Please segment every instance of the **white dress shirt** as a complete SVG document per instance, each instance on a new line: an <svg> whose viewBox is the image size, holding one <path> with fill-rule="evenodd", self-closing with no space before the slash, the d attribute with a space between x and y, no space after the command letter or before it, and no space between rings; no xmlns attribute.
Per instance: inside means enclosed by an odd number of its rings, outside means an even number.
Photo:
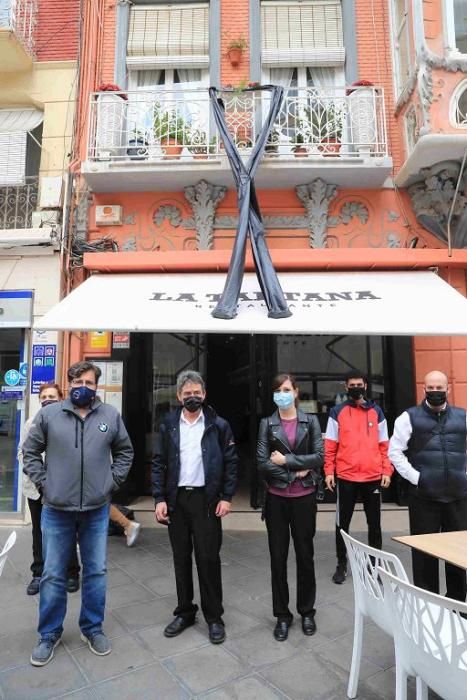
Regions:
<svg viewBox="0 0 467 700"><path fill-rule="evenodd" d="M186 419L182 410L180 418L180 472L178 486L204 486L205 482L204 465L203 467L201 440L205 429L205 419L202 411L194 422L190 422Z"/></svg>
<svg viewBox="0 0 467 700"><path fill-rule="evenodd" d="M412 485L417 485L421 474L412 466L404 453L407 449L408 443L412 434L412 426L409 414L405 411L395 421L393 434L390 440L388 454L390 460L395 468L401 476L409 481Z"/></svg>

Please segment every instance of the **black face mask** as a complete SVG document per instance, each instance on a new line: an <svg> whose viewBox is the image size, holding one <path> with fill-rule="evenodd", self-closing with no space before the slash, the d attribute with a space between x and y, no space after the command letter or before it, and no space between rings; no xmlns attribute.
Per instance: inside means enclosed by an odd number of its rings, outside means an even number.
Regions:
<svg viewBox="0 0 467 700"><path fill-rule="evenodd" d="M185 409L191 413L195 413L201 408L203 403L203 398L196 396L191 396L183 400L183 405Z"/></svg>
<svg viewBox="0 0 467 700"><path fill-rule="evenodd" d="M433 391L426 391L425 393L426 399L429 404L434 407L438 407L444 405L447 399L447 391L439 391L435 390Z"/></svg>
<svg viewBox="0 0 467 700"><path fill-rule="evenodd" d="M53 403L55 403L59 400L57 399L47 399L41 402L41 407L45 407Z"/></svg>
<svg viewBox="0 0 467 700"><path fill-rule="evenodd" d="M353 400L356 401L362 398L364 398L365 394L365 388L363 387L351 387L347 389L347 391L348 397Z"/></svg>

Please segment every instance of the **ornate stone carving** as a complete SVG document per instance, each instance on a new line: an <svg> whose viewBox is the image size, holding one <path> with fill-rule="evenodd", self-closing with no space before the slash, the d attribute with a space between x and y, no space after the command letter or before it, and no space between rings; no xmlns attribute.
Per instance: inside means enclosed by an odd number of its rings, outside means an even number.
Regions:
<svg viewBox="0 0 467 700"><path fill-rule="evenodd" d="M223 186L214 186L203 179L194 186L186 187L184 190L185 197L192 206L197 240L197 246L199 250L212 249L215 212L220 201L224 198L227 188Z"/></svg>
<svg viewBox="0 0 467 700"><path fill-rule="evenodd" d="M87 239L89 227L89 210L92 200L92 196L88 188L77 192L77 201L74 209L73 236L75 241L84 241Z"/></svg>
<svg viewBox="0 0 467 700"><path fill-rule="evenodd" d="M337 194L337 185L329 184L319 178L308 184L296 186L296 193L303 205L307 216L307 223L310 234L310 246L313 248L322 248L326 247L329 205L331 201Z"/></svg>
<svg viewBox="0 0 467 700"><path fill-rule="evenodd" d="M137 249L137 241L135 236L133 236L124 240L124 241L121 246L121 250L124 251L136 251Z"/></svg>
<svg viewBox="0 0 467 700"><path fill-rule="evenodd" d="M164 220L167 219L169 223L175 227L179 227L182 222L181 212L179 208L173 205L161 205L155 212L153 218L154 223L158 226L161 226Z"/></svg>
<svg viewBox="0 0 467 700"><path fill-rule="evenodd" d="M447 241L447 223L461 166L455 161L445 161L420 171L421 180L410 186L407 190L411 198L412 205L418 223L444 243ZM452 245L456 248L467 248L467 198L464 193L467 182L467 175L464 171L451 221Z"/></svg>

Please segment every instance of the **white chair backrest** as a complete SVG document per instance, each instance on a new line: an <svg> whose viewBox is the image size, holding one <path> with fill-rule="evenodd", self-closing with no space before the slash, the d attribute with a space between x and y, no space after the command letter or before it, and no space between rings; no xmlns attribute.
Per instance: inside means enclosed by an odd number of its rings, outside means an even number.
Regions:
<svg viewBox="0 0 467 700"><path fill-rule="evenodd" d="M385 604L383 587L378 575L378 567L395 574L403 580L409 580L400 559L394 554L373 548L360 542L341 529L342 536L345 542L352 573L354 590L355 606L361 613L369 617L381 628L392 637L392 620L388 608Z"/></svg>
<svg viewBox="0 0 467 700"><path fill-rule="evenodd" d="M394 622L394 638L398 660L408 675L419 676L428 686L445 700L464 700L467 696L467 620L460 615L467 615L467 604L437 595L416 587L381 568L379 572L383 583L386 601Z"/></svg>
<svg viewBox="0 0 467 700"><path fill-rule="evenodd" d="M0 574L1 576L7 557L8 553L16 542L16 531L13 531L8 538L0 554Z"/></svg>

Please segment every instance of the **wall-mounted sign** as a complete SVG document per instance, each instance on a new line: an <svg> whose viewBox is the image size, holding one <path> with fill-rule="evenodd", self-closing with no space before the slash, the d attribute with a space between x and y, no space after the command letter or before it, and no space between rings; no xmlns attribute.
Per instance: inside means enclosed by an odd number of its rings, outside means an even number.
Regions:
<svg viewBox="0 0 467 700"><path fill-rule="evenodd" d="M32 394L38 394L40 385L44 383L51 383L55 382L56 361L56 345L50 345L34 344L32 350L31 391Z"/></svg>
<svg viewBox="0 0 467 700"><path fill-rule="evenodd" d="M19 371L15 369L10 369L5 372L4 378L5 384L11 387L19 384L21 375Z"/></svg>
<svg viewBox="0 0 467 700"><path fill-rule="evenodd" d="M127 333L113 333L113 341L112 345L113 349L130 349L130 333L126 332Z"/></svg>
<svg viewBox="0 0 467 700"><path fill-rule="evenodd" d="M29 328L32 324L33 292L28 290L0 290L0 328Z"/></svg>

